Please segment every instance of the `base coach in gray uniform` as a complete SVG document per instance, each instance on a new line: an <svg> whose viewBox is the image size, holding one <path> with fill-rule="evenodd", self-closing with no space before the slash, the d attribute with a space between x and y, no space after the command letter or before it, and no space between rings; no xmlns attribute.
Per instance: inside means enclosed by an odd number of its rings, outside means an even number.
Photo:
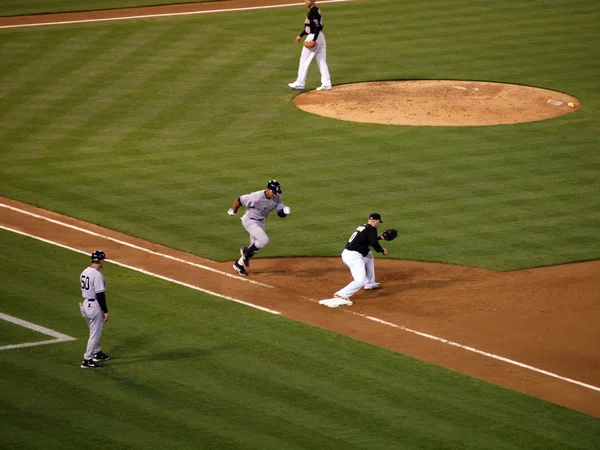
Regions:
<svg viewBox="0 0 600 450"><path fill-rule="evenodd" d="M238 197L234 202L233 207L228 210L228 214L232 216L237 214L238 208L243 207L247 209L245 214L241 217L242 224L250 236L250 245L240 249L241 258L234 263L233 267L240 275L245 276L249 275L245 268L249 266L250 259L261 249L267 246L269 242L269 238L265 231L265 222L269 214L275 209L279 217L283 218L290 214L291 209L283 204L281 196L282 191L280 184L277 180L270 180L267 185L267 189L254 192Z"/></svg>
<svg viewBox="0 0 600 450"><path fill-rule="evenodd" d="M111 359L110 357L101 351L100 338L103 330L104 324L109 318L105 292L106 288L104 275L99 271L103 266L106 257L104 251L98 250L92 253L91 258L92 264L81 273L80 278L80 284L83 300L80 304L80 310L88 325L89 329L89 337L81 368L100 368L99 361L107 361Z"/></svg>

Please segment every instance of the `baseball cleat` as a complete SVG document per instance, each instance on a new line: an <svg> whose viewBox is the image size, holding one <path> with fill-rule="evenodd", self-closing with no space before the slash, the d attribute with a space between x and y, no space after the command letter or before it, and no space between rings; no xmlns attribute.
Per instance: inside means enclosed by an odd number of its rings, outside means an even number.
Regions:
<svg viewBox="0 0 600 450"><path fill-rule="evenodd" d="M94 362L107 361L111 359L111 357L101 351L100 351L93 356L93 360Z"/></svg>
<svg viewBox="0 0 600 450"><path fill-rule="evenodd" d="M363 288L366 290L373 290L382 288L380 283L376 283L372 285L367 285Z"/></svg>
<svg viewBox="0 0 600 450"><path fill-rule="evenodd" d="M317 91L331 90L332 88L332 86L331 85L327 86L329 85L322 85L315 90L319 90Z"/></svg>
<svg viewBox="0 0 600 450"><path fill-rule="evenodd" d="M293 89L302 90L304 89L304 86L299 84L295 82L291 83L288 83L288 86Z"/></svg>
<svg viewBox="0 0 600 450"><path fill-rule="evenodd" d="M103 367L92 360L83 360L80 367L83 368L97 369Z"/></svg>
<svg viewBox="0 0 600 450"><path fill-rule="evenodd" d="M236 261L233 265L233 268L242 276L248 276L248 272L245 269L243 265L241 265L237 262Z"/></svg>
<svg viewBox="0 0 600 450"><path fill-rule="evenodd" d="M243 261L243 265L246 267L249 267L249 258L246 257L246 255L247 247L244 247L240 249L240 253Z"/></svg>
<svg viewBox="0 0 600 450"><path fill-rule="evenodd" d="M348 301L352 301L350 299L350 297L345 296L335 293L333 296L333 297L344 300Z"/></svg>

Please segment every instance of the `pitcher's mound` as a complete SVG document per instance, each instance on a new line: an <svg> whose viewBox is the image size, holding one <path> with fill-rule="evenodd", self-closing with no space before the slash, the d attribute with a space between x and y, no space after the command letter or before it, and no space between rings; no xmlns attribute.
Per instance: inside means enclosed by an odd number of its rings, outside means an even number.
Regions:
<svg viewBox="0 0 600 450"><path fill-rule="evenodd" d="M306 112L348 121L398 125L439 126L474 126L508 124L536 121L557 117L574 111L581 106L577 98L560 92L520 85L486 82L446 80L413 80L409 81L370 82L334 86L331 91L309 91L301 94L294 98L295 105Z"/></svg>

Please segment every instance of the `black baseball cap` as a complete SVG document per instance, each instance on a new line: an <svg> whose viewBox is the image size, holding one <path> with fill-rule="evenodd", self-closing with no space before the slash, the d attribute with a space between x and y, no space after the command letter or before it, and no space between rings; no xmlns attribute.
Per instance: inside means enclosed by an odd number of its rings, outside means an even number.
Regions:
<svg viewBox="0 0 600 450"><path fill-rule="evenodd" d="M378 213L371 213L369 217L369 220L379 220L381 224L382 223L384 222L381 219L381 215Z"/></svg>

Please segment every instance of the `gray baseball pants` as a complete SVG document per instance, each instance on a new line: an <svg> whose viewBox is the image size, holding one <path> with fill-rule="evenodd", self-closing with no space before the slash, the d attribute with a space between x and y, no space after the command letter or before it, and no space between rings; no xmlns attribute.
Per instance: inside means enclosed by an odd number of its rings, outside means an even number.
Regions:
<svg viewBox="0 0 600 450"><path fill-rule="evenodd" d="M265 225L265 220L254 220L247 217L243 216L241 220L244 227L250 236L250 245L254 244L257 249L261 249L266 247L269 242L269 238L264 229Z"/></svg>
<svg viewBox="0 0 600 450"><path fill-rule="evenodd" d="M89 328L89 337L86 350L84 357L85 360L89 360L93 358L93 356L101 350L100 339L104 325L104 314L96 300L91 300L85 299L81 304L80 309L83 317L85 318Z"/></svg>

